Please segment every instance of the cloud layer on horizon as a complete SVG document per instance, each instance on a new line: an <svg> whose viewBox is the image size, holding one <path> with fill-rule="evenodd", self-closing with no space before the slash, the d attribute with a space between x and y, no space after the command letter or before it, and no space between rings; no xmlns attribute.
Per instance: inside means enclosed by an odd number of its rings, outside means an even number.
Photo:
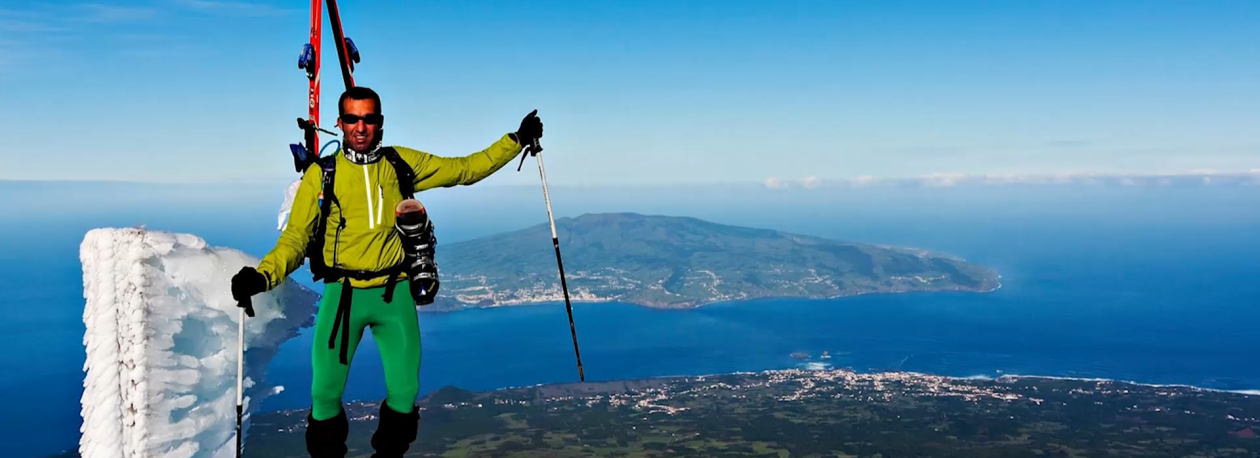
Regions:
<svg viewBox="0 0 1260 458"><path fill-rule="evenodd" d="M892 187L899 188L942 188L972 186L1018 186L1063 185L1155 187L1255 186L1260 186L1260 168L1242 172L1222 172L1213 170L1191 171L1180 173L1154 174L1076 173L1041 174L1015 174L1007 175L987 174L935 173L917 177L889 178L867 176L845 179L821 179L815 175L796 180L787 180L772 176L763 181L763 187L770 189L791 189Z"/></svg>

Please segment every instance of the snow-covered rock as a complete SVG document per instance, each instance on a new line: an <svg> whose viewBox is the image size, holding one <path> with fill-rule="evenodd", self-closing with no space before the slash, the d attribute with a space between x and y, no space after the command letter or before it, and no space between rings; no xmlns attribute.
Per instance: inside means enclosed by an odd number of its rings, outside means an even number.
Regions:
<svg viewBox="0 0 1260 458"><path fill-rule="evenodd" d="M207 246L206 241L194 235L149 231L142 228L105 228L88 231L80 247L86 304L84 310L86 363L81 415L83 420L79 452L83 458L234 457L235 437L239 309L230 294L230 278L245 265L256 266L258 260L238 250ZM245 317L244 405L246 420L264 398L283 388L270 386L263 379L265 367L282 343L296 336L301 328L311 326L319 295L289 280L273 291L254 296L255 318Z"/></svg>

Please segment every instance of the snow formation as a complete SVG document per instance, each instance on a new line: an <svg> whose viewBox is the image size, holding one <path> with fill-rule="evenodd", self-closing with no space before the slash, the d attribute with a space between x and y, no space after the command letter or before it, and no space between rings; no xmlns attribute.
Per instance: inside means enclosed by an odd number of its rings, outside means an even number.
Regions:
<svg viewBox="0 0 1260 458"><path fill-rule="evenodd" d="M237 250L209 246L196 235L149 231L142 228L105 228L88 231L80 247L86 303L84 313L86 359L79 454L84 458L234 457L239 309L231 296L230 279L243 265L257 266L257 259ZM254 296L255 318L245 317L244 407L247 432L249 416L265 397L283 388L268 386L263 379L265 366L284 343L312 324L318 295L297 283L289 280L273 291Z"/></svg>

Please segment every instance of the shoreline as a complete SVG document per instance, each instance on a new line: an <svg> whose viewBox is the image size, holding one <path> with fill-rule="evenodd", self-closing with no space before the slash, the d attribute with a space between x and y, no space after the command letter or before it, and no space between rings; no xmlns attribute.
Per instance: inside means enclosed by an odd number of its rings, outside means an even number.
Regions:
<svg viewBox="0 0 1260 458"><path fill-rule="evenodd" d="M1026 379L1057 380L1079 382L1098 382L1113 383L1155 388L1179 388L1251 396L1260 396L1260 388L1254 389L1228 390L1185 384L1165 384L1116 379L1092 377L1078 377L1028 374L1004 374L997 376L974 375L970 376L957 376L911 371L861 371L844 368L818 369L789 368L787 369L767 369L755 371L741 371L718 373L683 375L667 375L650 377L589 381L585 383L606 383L711 377L734 375L748 375L786 373L807 373L811 372L830 373L851 373L861 375L903 375L927 378L940 378L961 381L971 380L994 381ZM560 383L545 383L521 386L507 386L482 392L490 392L546 386L565 386L569 385L580 386L583 382L562 382Z"/></svg>
<svg viewBox="0 0 1260 458"><path fill-rule="evenodd" d="M871 295L890 294L928 294L951 293L989 294L1004 288L999 274L997 285L987 290L983 289L962 290L958 289L883 291L868 291L826 296L766 296L705 302L692 305L673 306L667 305L657 305L646 303L622 300L614 298L588 299L569 299L570 304L584 304L617 303L636 306L654 310L692 310L715 305L745 304L759 301L788 300L816 301L845 299ZM418 311L426 313L450 313L463 311L563 304L564 298L541 301L535 301L498 305L482 306L474 305L464 306L462 302L459 308L443 308L426 310L429 306L417 307Z"/></svg>
<svg viewBox="0 0 1260 458"><path fill-rule="evenodd" d="M975 381L999 383L1021 380L1054 380L1074 382L1091 382L1129 385L1146 388L1174 388L1251 397L1260 397L1260 389L1228 390L1204 387L1186 384L1168 384L1148 383L1118 379L1019 374L1005 374L998 376L956 376L910 371L859 371L845 368L833 369L820 369L789 368L785 369L767 369L755 371L740 371L717 373L668 375L604 380L588 380L584 382L564 382L501 386L497 388L484 390L469 390L453 385L446 385L416 399L422 400L445 388L452 388L477 393L499 393L511 391L538 388L568 388L602 384L631 383L645 383L662 381L745 375L804 374L813 373L828 374L849 373L862 376L896 376L929 379L943 379L949 381ZM306 411L310 407L294 409L281 409L256 412L260 414L282 414ZM379 403L380 399L346 399L345 403L370 404Z"/></svg>

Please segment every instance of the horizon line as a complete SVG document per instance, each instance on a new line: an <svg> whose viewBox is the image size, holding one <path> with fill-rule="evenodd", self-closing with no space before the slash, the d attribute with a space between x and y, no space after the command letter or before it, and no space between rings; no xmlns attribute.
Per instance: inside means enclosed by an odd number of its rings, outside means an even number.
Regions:
<svg viewBox="0 0 1260 458"><path fill-rule="evenodd" d="M1193 170L1177 172L1053 172L1031 173L983 173L937 172L914 176L877 177L870 175L842 178L828 178L808 176L797 179L783 179L773 176L759 180L730 180L675 182L618 182L605 184L577 183L547 183L547 187L600 189L672 187L752 187L776 190L799 188L809 189L843 187L856 188L879 187L935 187L1038 185L1086 185L1111 184L1124 186L1149 185L1172 185L1172 180L1195 181L1205 186L1227 184L1260 185L1260 167L1243 170L1224 171L1216 170ZM117 179L28 179L0 178L0 184L56 185L116 185L177 187L196 186L285 186L294 179L251 179L204 181L156 181ZM515 189L525 187L539 187L538 183L522 184L478 183L471 186L482 188Z"/></svg>

